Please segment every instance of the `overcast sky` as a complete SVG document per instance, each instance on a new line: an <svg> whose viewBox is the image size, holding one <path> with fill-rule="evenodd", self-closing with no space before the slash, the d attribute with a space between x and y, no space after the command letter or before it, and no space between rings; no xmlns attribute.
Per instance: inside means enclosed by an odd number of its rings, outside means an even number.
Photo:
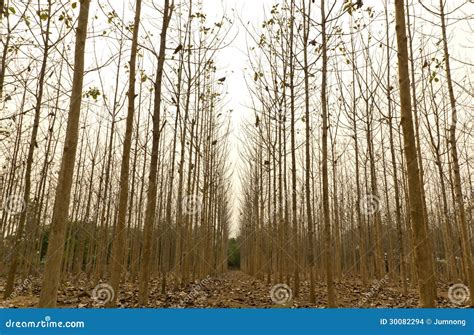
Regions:
<svg viewBox="0 0 474 335"><path fill-rule="evenodd" d="M227 89L225 110L232 109L231 157L229 157L229 163L235 172L232 181L234 189L233 195L234 211L234 232L237 224L238 199L241 191L237 170L241 166L239 151L239 144L242 138L241 126L244 120L253 120L253 111L248 108L251 102L244 77L253 75L245 70L249 65L246 51L249 38L243 25L247 25L251 31L259 30L266 13L272 5L280 2L275 0L203 0L203 10L209 22L217 22L224 13L234 21L229 36L234 38L230 45L220 51L216 60L218 68L217 78L226 77L225 85ZM465 21L450 27L450 52L454 59L460 59L466 62L474 63L473 51L474 41L473 29L470 25ZM119 12L123 9L128 22L133 19L132 1L125 0L121 1L111 0L110 4ZM434 18L421 8L417 0L415 8L418 27L431 20L437 23L440 19ZM376 10L383 10L383 0L364 0L364 8L370 6ZM472 15L474 11L474 3L463 7L463 12L457 14L456 17L466 17L468 13ZM461 69L464 76L467 68L472 76L474 67L462 65L453 61L453 70ZM427 32L438 36L439 28L427 23ZM450 7L468 0L448 0ZM85 88L96 79L90 75L86 77ZM427 0L423 3L432 3L439 7L439 0ZM145 12L144 16L156 16L156 12ZM100 41L99 47L105 49L104 42ZM161 1L155 1L156 5L161 6ZM91 48L92 43L88 41L88 48ZM337 0L342 6L344 0ZM389 9L392 10L393 3L391 3ZM346 15L342 20L348 20ZM168 45L169 49L174 46Z"/></svg>
<svg viewBox="0 0 474 335"><path fill-rule="evenodd" d="M253 116L253 111L246 107L250 105L250 98L244 78L245 70L248 66L248 56L246 52L249 37L241 23L247 24L251 31L260 28L261 24L272 5L279 2L270 0L203 0L204 11L211 22L213 17L217 20L224 12L233 19L234 23L231 36L236 37L228 48L222 50L217 62L227 78L226 82L228 90L226 101L228 101L227 107L234 110L232 118L233 126L233 133L231 139L232 147L230 162L235 171L233 180L234 194L240 194L241 190L237 170L243 165L239 160L239 139L242 133L241 128L245 119L252 120ZM451 26L449 33L450 41L451 55L461 60L473 62L472 49L474 42L474 34L468 22L456 24L454 32ZM414 13L418 17L416 23L417 29L424 24L423 20L432 20L437 23L439 19L434 18L421 8L420 4L415 4ZM384 0L364 0L364 8L370 6L377 11L383 11ZM457 17L474 13L474 4L468 4ZM234 224L233 231L235 232L238 219L238 201L234 205ZM435 8L439 6L439 0L425 0L424 5L433 4ZM448 0L450 6L464 2L464 0ZM433 27L429 27L428 33L433 32ZM388 10L392 11L392 1ZM465 71L465 66L457 66ZM252 76L251 72L246 74ZM471 66L471 75L473 70ZM340 0L342 6L343 1Z"/></svg>
<svg viewBox="0 0 474 335"><path fill-rule="evenodd" d="M220 51L218 60L219 67L226 77L227 93L225 100L228 101L226 108L233 109L232 118L232 131L230 139L231 147L231 156L229 159L229 164L232 168L234 172L232 180L234 199L233 207L234 213L234 218L231 231L235 234L237 230L238 218L238 201L241 197L234 195L239 195L241 191L238 169L242 167L242 162L240 162L239 143L241 140L241 127L244 119L248 119L253 117L253 112L246 107L250 104L250 99L244 78L245 74L244 70L248 65L248 56L246 53L248 36L245 30L241 25L241 20L249 24L249 26L255 26L261 23L264 17L265 9L271 6L274 2L267 0L203 0L204 11L212 23L212 17L218 19L224 13L231 17L234 22L232 27L230 36L235 37L230 46Z"/></svg>

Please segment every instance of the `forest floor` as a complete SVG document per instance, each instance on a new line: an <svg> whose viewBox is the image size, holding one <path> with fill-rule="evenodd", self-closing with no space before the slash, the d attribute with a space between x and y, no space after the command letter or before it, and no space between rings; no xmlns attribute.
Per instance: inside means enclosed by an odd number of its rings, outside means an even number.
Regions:
<svg viewBox="0 0 474 335"><path fill-rule="evenodd" d="M230 271L216 277L209 277L188 285L181 289L173 288L173 280L169 281L168 289L165 294L161 294L161 284L156 280L151 282L148 307L155 308L180 308L184 307L207 308L244 308L248 307L269 308L309 308L324 308L326 304L326 286L323 279L316 281L316 304L309 303L309 284L306 280L301 282L299 297L293 297L284 304L277 304L272 301L270 291L274 285L255 278L239 271ZM418 307L418 296L416 288L410 288L407 296L403 296L400 288L386 277L369 283L365 288L358 279L343 276L344 279L337 281L335 285L338 303L338 307L344 307L379 308L384 307L403 308ZM85 308L104 306L103 300L93 298L94 286L85 279L77 279L63 282L58 293L58 307ZM4 300L3 295L5 280L0 278L0 308L25 307L35 307L39 299L41 281L37 278L29 278L18 281L11 298ZM129 308L142 307L138 303L138 283L127 282L122 287L119 302L119 307ZM438 283L438 307L461 307L448 302L447 293L450 283Z"/></svg>

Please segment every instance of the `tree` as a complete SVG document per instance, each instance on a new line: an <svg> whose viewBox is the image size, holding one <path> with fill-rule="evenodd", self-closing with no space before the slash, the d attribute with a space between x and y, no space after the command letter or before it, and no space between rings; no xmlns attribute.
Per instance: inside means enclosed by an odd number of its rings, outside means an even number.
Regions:
<svg viewBox="0 0 474 335"><path fill-rule="evenodd" d="M463 194L461 184L460 168L458 155L456 135L457 113L456 99L454 95L453 82L451 74L450 56L449 53L446 29L446 21L444 8L445 4L442 0L440 0L440 15L444 58L449 97L451 112L451 120L449 128L449 140L451 155L453 167L455 198L459 220L459 224L461 235L461 246L466 265L467 280L471 294L471 306L474 306L474 269L472 257L472 250L470 243L469 232L464 205Z"/></svg>
<svg viewBox="0 0 474 335"><path fill-rule="evenodd" d="M294 0L292 0L290 6L291 6L290 19L290 36L289 41L290 55L289 60L290 100L290 135L291 167L291 208L292 230L292 238L293 256L295 261L298 261L299 257L298 244L298 226L297 203L297 180L296 157L296 136L295 125L296 121L295 114L295 72L293 52L294 42L294 34L295 16L294 18L295 5ZM294 293L296 297L299 295L299 288L300 284L299 273L299 267L296 265L293 272L294 280Z"/></svg>
<svg viewBox="0 0 474 335"><path fill-rule="evenodd" d="M401 118L405 148L404 152L405 157L408 181L408 197L410 205L410 215L413 233L415 258L417 271L421 306L429 308L435 306L435 299L432 288L435 286L434 281L434 274L430 271L429 260L432 256L429 252L429 238L426 230L423 203L421 197L422 193L415 139L412 112L412 106L410 88L410 82L408 66L408 55L405 17L404 0L395 0L395 7L396 31L398 51L398 72L400 92Z"/></svg>
<svg viewBox="0 0 474 335"><path fill-rule="evenodd" d="M138 44L138 35L140 23L141 7L141 0L136 0L136 4L134 21L131 51L129 66L130 71L129 76L128 103L128 108L126 120L126 126L121 165L120 180L119 209L118 211L117 224L115 228L111 261L112 261L111 285L115 293L113 298L110 302L111 307L115 305L118 297L121 276L124 268L123 259L124 254L126 219L129 188L129 181L130 157L133 127L133 123L135 108L135 91L136 63Z"/></svg>
<svg viewBox="0 0 474 335"><path fill-rule="evenodd" d="M387 86L386 90L388 110L389 138L390 151L393 174L393 181L395 196L396 228L397 226L397 239L399 252L400 277L402 284L403 295L407 295L408 291L406 277L406 272L405 250L403 240L402 222L401 213L400 192L395 151L393 122L392 95L391 82L390 59L389 26L388 7L388 0L385 6L386 39L387 65Z"/></svg>
<svg viewBox="0 0 474 335"><path fill-rule="evenodd" d="M322 119L322 201L324 224L324 249L326 272L326 281L328 293L328 307L335 307L336 305L333 278L333 272L331 260L331 221L329 203L328 158L328 137L329 117L327 107L327 94L326 90L327 82L327 48L326 25L325 1L321 0L321 32L322 58L321 81L321 97Z"/></svg>
<svg viewBox="0 0 474 335"><path fill-rule="evenodd" d="M309 89L308 57L309 27L309 17L311 10L311 3L308 4L308 13L303 20L303 58L305 100L304 104L305 114L305 198L306 202L305 205L308 229L309 261L310 285L310 302L315 303L314 253L313 243L314 239L312 206L311 189L311 156L310 149L311 145L310 114ZM321 9L322 19L322 42L323 46L322 93L322 102L323 106L326 102L325 87L326 83L325 72L326 74L327 55L324 59L326 50L325 30L325 19L324 8ZM324 152L324 141L323 144L323 175L324 173L324 166L326 166L326 184L324 184L324 174L323 177L323 193L325 185L328 193L327 166L327 132L325 136L323 131L323 142L326 135L326 157ZM327 273L328 278L331 282L330 287L328 284L328 291L330 294L328 298L328 305L332 306L333 302L332 279L332 273ZM328 212L323 213L329 216L329 198L326 199L323 194L323 203L325 199L328 201L327 206ZM325 107L323 107L323 119L325 114ZM303 13L306 10L303 1ZM330 256L326 260L330 265ZM324 0L322 0L320 5L324 6ZM324 156L326 159L326 163L324 163Z"/></svg>
<svg viewBox="0 0 474 335"><path fill-rule="evenodd" d="M170 4L170 0L165 0L164 5L162 26L160 40L160 48L158 56L158 61L154 85L155 94L154 97L153 120L153 134L151 156L148 184L147 198L144 227L143 235L144 239L143 258L140 266L139 295L140 304L145 305L148 301L148 285L150 273L153 226L155 217L157 189L156 181L157 177L158 151L160 142L161 128L161 118L162 86L162 81L165 58L167 32L173 11L174 3Z"/></svg>
<svg viewBox="0 0 474 335"><path fill-rule="evenodd" d="M36 95L34 120L31 132L31 137L29 143L28 153L25 172L25 182L23 200L26 208L21 213L18 229L15 235L15 243L4 294L4 298L8 298L12 294L18 263L18 255L22 250L25 225L28 213L28 205L30 201L31 179L33 161L35 149L37 146L37 139L40 117L42 106L43 93L50 46L50 27L52 18L51 15L51 1L48 1L46 27L43 36L45 36L43 40L44 43L42 61L38 82L38 89ZM0 6L0 11L1 11L3 6ZM30 207L30 214L31 212L31 205Z"/></svg>
<svg viewBox="0 0 474 335"><path fill-rule="evenodd" d="M56 191L48 248L41 293L39 307L55 307L57 298L57 290L60 278L60 271L63 257L66 228L66 223L70 200L72 181L74 170L78 137L79 116L81 112L82 90L84 74L84 58L90 2L90 0L81 0L76 35L76 39L74 59L74 70L69 112L64 146Z"/></svg>

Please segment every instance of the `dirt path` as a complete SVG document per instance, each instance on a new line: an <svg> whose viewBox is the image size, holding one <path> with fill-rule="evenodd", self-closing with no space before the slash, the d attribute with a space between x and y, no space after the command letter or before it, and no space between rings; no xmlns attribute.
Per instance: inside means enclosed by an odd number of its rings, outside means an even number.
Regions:
<svg viewBox="0 0 474 335"><path fill-rule="evenodd" d="M210 279L208 285L205 280L201 286L203 288L203 292L206 297L201 302L207 307L216 307L221 308L228 307L232 308L253 307L275 307L270 297L270 291L271 287L257 279L239 271L230 271L218 277Z"/></svg>

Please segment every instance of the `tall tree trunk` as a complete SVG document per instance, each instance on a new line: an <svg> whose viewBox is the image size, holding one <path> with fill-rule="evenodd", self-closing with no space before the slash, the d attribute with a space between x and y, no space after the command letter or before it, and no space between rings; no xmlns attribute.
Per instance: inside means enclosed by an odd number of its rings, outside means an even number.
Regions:
<svg viewBox="0 0 474 335"><path fill-rule="evenodd" d="M293 258L297 264L299 257L298 244L298 226L297 203L297 182L296 159L296 155L295 124L296 120L295 115L295 108L294 71L295 73L293 51L294 44L294 15L295 5L294 0L291 0L290 37L290 46L289 44L290 54L289 74L290 80L290 110L291 114L290 127L290 138L291 146L290 144L291 158L291 201L292 207L291 211L292 227L292 236L291 243L293 250ZM294 294L296 298L299 294L300 279L299 281L299 270L298 265L294 263Z"/></svg>
<svg viewBox="0 0 474 335"><path fill-rule="evenodd" d="M305 14L303 25L303 55L304 59L303 63L304 75L304 84L305 96L304 100L305 120L305 190L306 212L308 231L308 254L310 281L310 302L314 304L316 299L315 296L314 261L314 249L313 245L314 239L312 211L311 196L311 154L310 150L311 138L310 120L309 81L308 58L308 50L307 50L309 35L309 18L311 10L311 3L309 3L308 9L308 13L306 14L305 6L303 1L303 11ZM325 79L324 77L322 84L324 92L325 83ZM323 44L326 45L325 38L323 34ZM326 64L323 65L324 72ZM322 5L324 5L324 0L322 0ZM323 8L321 12L325 12ZM326 161L327 159L327 151L326 153ZM329 261L328 257L325 261ZM324 94L324 98L325 100L325 91ZM324 63L327 60L323 60Z"/></svg>
<svg viewBox="0 0 474 335"><path fill-rule="evenodd" d="M129 66L130 71L129 76L128 103L128 107L126 121L126 126L123 149L121 166L119 204L117 222L114 233L111 260L111 285L115 293L109 303L110 307L115 306L117 302L119 291L120 281L124 264L123 260L125 241L126 216L127 211L129 184L129 179L130 157L133 127L133 123L135 107L135 94L136 60L138 44L138 38L141 10L141 0L136 0L136 4L133 31L131 51Z"/></svg>
<svg viewBox="0 0 474 335"><path fill-rule="evenodd" d="M409 57L411 72L411 84L413 104L413 108L415 132L416 145L420 178L422 203L423 207L425 223L425 228L428 235L430 234L425 191L424 184L424 169L421 148L420 132L419 127L418 107L416 95L415 70L413 48L413 40L410 19L409 6L407 3L406 8L407 13L406 17L407 19L408 37ZM431 257L428 261L428 265L433 273L434 276L436 276L434 252L433 251L433 245L431 239L428 240ZM435 277L432 282L434 285L432 288L434 297L437 295L436 282L436 278Z"/></svg>
<svg viewBox="0 0 474 335"><path fill-rule="evenodd" d="M144 236L144 243L142 261L140 265L139 284L139 301L140 305L146 305L148 301L148 283L150 275L151 260L152 242L153 229L156 207L157 186L156 181L157 174L158 152L161 131L161 110L162 80L165 57L167 32L173 9L173 5L171 5L169 0L164 0L163 21L160 40L160 48L154 86L155 92L154 100L153 123L153 134L150 166L145 217L143 236Z"/></svg>
<svg viewBox="0 0 474 335"><path fill-rule="evenodd" d="M76 154L78 139L78 128L81 109L83 78L84 78L84 58L90 2L90 0L81 0L76 36L73 82L64 147L58 179L48 248L41 293L39 307L56 307L57 291L59 285L61 264L63 258L66 227L70 197Z"/></svg>
<svg viewBox="0 0 474 335"><path fill-rule="evenodd" d="M328 119L329 117L327 107L327 60L328 62L327 50L325 0L321 0L321 25L322 47L322 67L321 74L322 78L321 85L321 97L322 119L322 194L322 200L324 223L324 256L326 264L326 280L328 295L327 306L331 308L336 306L336 300L333 279L331 245L331 230L329 200L328 164L328 130L329 124Z"/></svg>
<svg viewBox="0 0 474 335"><path fill-rule="evenodd" d="M418 163L412 113L412 108L410 88L410 80L408 66L408 59L407 40L405 19L404 0L395 0L395 8L396 30L398 50L398 69L400 92L401 114L401 122L403 130L403 136L405 147L405 154L408 182L408 197L410 205L410 213L414 242L415 257L418 279L421 303L422 307L435 307L435 297L433 296L434 278L434 274L429 264L432 255L429 248L430 244L428 238L428 233L426 229L425 222L422 198L421 199L422 188Z"/></svg>
<svg viewBox="0 0 474 335"><path fill-rule="evenodd" d="M13 290L14 282L18 264L18 259L19 253L23 251L23 242L22 244L25 225L27 219L31 219L33 212L34 214L33 206L28 207L30 200L31 178L32 168L35 148L37 147L37 139L43 95L44 85L48 59L50 42L49 36L50 32L51 14L51 1L48 1L48 16L44 38L44 47L41 67L38 82L38 88L36 94L35 111L26 164L24 192L22 202L23 200L24 209L21 213L17 230L15 234L15 240L8 274L4 294L4 298L8 298Z"/></svg>
<svg viewBox="0 0 474 335"><path fill-rule="evenodd" d="M400 195L395 150L393 131L392 97L391 94L392 89L391 85L390 56L389 29L388 0L385 6L386 36L387 67L387 86L386 93L387 97L389 132L389 140L393 181L395 197L395 208L397 232L398 252L400 271L400 275L402 286L402 291L405 296L408 294L408 289L406 281L406 272L405 250L403 242L403 237L402 224Z"/></svg>
<svg viewBox="0 0 474 335"><path fill-rule="evenodd" d="M468 226L465 209L464 206L459 162L456 139L457 112L456 103L456 99L454 95L451 73L450 58L448 47L446 28L446 22L444 10L444 4L443 0L440 0L440 12L442 35L444 56L448 89L451 111L451 123L449 129L449 141L452 161L454 181L455 201L456 201L460 230L462 249L465 265L466 263L467 279L471 296L470 304L474 307L474 270L472 258L472 248L470 242Z"/></svg>

